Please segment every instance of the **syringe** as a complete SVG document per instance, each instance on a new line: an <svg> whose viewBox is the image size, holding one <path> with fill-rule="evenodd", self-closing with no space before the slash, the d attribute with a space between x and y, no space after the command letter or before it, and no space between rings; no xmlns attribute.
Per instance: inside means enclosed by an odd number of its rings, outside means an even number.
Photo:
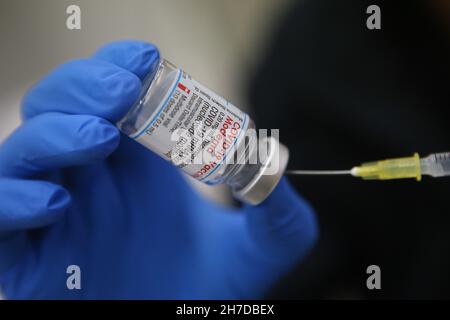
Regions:
<svg viewBox="0 0 450 320"><path fill-rule="evenodd" d="M412 157L394 158L364 163L349 170L338 170L334 171L326 170L288 170L287 173L295 175L343 175L347 174L369 180L384 180L391 179L414 178L420 182L422 175L428 175L435 177L450 176L450 152L438 153L431 154L424 158L420 158L417 152Z"/></svg>

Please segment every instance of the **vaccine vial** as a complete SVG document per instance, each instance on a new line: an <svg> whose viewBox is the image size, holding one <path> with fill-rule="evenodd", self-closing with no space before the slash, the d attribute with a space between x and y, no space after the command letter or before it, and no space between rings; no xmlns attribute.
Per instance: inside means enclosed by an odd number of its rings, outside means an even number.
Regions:
<svg viewBox="0 0 450 320"><path fill-rule="evenodd" d="M193 79L190 75L175 66L167 60L159 59L143 82L141 96L124 117L117 124L121 131L165 159L170 161L185 173L207 184L227 184L231 187L233 195L240 200L255 205L263 201L272 191L279 181L286 167L288 159L288 149L273 136L258 136L253 120L245 113L214 92Z"/></svg>

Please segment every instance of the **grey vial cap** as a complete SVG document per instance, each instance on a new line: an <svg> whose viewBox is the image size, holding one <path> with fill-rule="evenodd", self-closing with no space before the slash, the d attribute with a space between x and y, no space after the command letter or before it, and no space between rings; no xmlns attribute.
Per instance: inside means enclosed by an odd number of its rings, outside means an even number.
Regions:
<svg viewBox="0 0 450 320"><path fill-rule="evenodd" d="M233 189L233 193L234 197L242 201L253 205L257 205L267 198L277 185L283 175L287 165L289 157L289 152L287 148L276 139L272 137L262 138L261 143L267 143L269 152L267 158L258 171L248 184L239 190Z"/></svg>

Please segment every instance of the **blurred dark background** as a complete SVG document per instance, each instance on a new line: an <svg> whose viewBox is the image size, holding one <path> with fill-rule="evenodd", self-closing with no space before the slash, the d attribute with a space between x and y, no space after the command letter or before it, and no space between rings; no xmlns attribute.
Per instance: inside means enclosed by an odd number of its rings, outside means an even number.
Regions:
<svg viewBox="0 0 450 320"><path fill-rule="evenodd" d="M364 161L411 155L416 151L425 157L428 153L450 150L450 98L449 1L349 1L315 0L299 2L292 7L273 39L271 47L252 82L251 97L256 123L263 128L280 128L280 135L291 151L290 169L347 169ZM317 210L321 229L320 241L311 255L274 290L272 298L450 298L450 202L450 178L433 179L425 177L419 184L413 180L381 181L363 181L350 177L319 177L297 176L289 179ZM382 30L366 29L366 9L371 3L381 7ZM366 267L373 264L381 268L381 290L368 290L366 286Z"/></svg>

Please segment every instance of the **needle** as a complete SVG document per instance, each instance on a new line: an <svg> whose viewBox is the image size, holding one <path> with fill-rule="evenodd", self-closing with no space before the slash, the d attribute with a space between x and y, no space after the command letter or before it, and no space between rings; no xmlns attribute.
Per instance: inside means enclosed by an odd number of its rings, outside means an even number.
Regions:
<svg viewBox="0 0 450 320"><path fill-rule="evenodd" d="M350 175L352 174L352 170L290 170L286 171L287 174L296 175L345 175L349 174Z"/></svg>

